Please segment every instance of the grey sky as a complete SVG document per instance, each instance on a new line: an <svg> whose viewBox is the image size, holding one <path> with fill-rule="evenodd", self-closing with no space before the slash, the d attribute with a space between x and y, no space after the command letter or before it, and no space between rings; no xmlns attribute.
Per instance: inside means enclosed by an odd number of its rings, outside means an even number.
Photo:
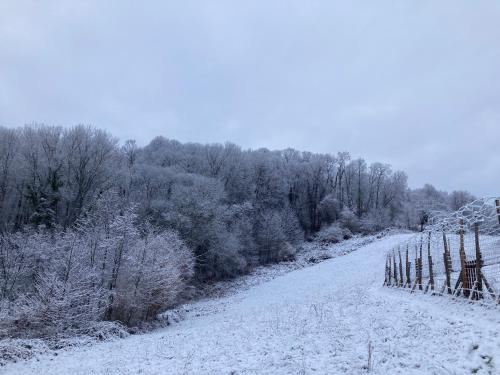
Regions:
<svg viewBox="0 0 500 375"><path fill-rule="evenodd" d="M371 161L383 161L408 172L413 188L429 181L441 189L467 189L478 195L500 194L500 1L431 0L355 1L234 1L43 1L1 0L0 5L0 125L17 126L32 122L60 125L90 124L107 129L122 140L133 138L145 145L156 134L183 141L212 142L232 141L244 147L281 149L287 147L320 152L350 151L354 157L362 156Z"/></svg>

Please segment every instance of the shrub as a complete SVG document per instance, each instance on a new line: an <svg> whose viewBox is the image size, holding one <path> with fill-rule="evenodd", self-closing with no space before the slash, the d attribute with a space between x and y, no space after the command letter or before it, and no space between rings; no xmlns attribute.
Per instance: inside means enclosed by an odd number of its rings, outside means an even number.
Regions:
<svg viewBox="0 0 500 375"><path fill-rule="evenodd" d="M327 244L337 243L352 237L352 234L350 230L342 227L338 224L333 224L329 226L322 228L317 235L317 239L322 243Z"/></svg>

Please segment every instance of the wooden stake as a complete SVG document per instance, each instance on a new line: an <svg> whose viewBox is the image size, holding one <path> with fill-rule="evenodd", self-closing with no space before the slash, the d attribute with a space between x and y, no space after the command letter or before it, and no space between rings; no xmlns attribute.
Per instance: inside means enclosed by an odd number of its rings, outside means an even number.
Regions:
<svg viewBox="0 0 500 375"><path fill-rule="evenodd" d="M407 245L406 252L406 282L408 287L411 287L411 262L409 262L409 245Z"/></svg>
<svg viewBox="0 0 500 375"><path fill-rule="evenodd" d="M418 262L419 276L419 280L418 282L419 286L419 290L423 290L423 266L423 258L422 254L423 244L423 238L421 237L420 245L420 249Z"/></svg>
<svg viewBox="0 0 500 375"><path fill-rule="evenodd" d="M446 235L443 231L443 236L444 252L443 256L445 271L446 280L445 283L447 289L447 293L450 294L452 293L451 286L451 272L450 267L451 259L447 241Z"/></svg>
<svg viewBox="0 0 500 375"><path fill-rule="evenodd" d="M418 282L418 248L416 244L415 247L415 282Z"/></svg>
<svg viewBox="0 0 500 375"><path fill-rule="evenodd" d="M500 225L500 199L496 199L495 201L496 205L497 214L499 222Z"/></svg>
<svg viewBox="0 0 500 375"><path fill-rule="evenodd" d="M475 223L474 225L475 239L476 261L476 299L478 299L482 298L482 259L480 247L479 228L479 223Z"/></svg>
<svg viewBox="0 0 500 375"><path fill-rule="evenodd" d="M389 253L388 258L388 277L389 275L388 281L388 285L390 286L392 282L391 279L391 256Z"/></svg>
<svg viewBox="0 0 500 375"><path fill-rule="evenodd" d="M399 286L402 287L403 287L404 280L403 273L402 260L401 253L398 247L399 261L399 275L400 273Z"/></svg>
<svg viewBox="0 0 500 375"><path fill-rule="evenodd" d="M461 266L460 279L462 286L461 286L464 290L464 294L466 293L465 290L469 289L466 270L466 257L465 253L464 234L464 220L460 218L460 229L459 233L460 237L460 250L459 250Z"/></svg>
<svg viewBox="0 0 500 375"><path fill-rule="evenodd" d="M396 256L393 251L392 256L392 260L394 264L394 286L398 286L398 268L396 266Z"/></svg>
<svg viewBox="0 0 500 375"><path fill-rule="evenodd" d="M419 246L415 245L415 278L412 290L413 291L415 290L418 284L419 278L419 274L418 263L419 265L418 258L418 247Z"/></svg>
<svg viewBox="0 0 500 375"><path fill-rule="evenodd" d="M387 273L388 269L387 264L387 255L386 258L384 273L384 282L383 286L387 286Z"/></svg>
<svg viewBox="0 0 500 375"><path fill-rule="evenodd" d="M433 265L431 253L431 232L429 232L428 239L428 257L429 277L429 284L432 291L434 291L434 284Z"/></svg>

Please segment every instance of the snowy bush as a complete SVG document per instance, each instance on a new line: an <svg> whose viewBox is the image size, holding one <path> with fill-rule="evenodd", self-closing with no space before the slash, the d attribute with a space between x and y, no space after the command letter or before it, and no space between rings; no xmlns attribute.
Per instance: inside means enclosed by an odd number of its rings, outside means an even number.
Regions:
<svg viewBox="0 0 500 375"><path fill-rule="evenodd" d="M337 243L352 237L352 234L350 230L342 227L338 224L332 224L332 225L322 228L316 237L321 243Z"/></svg>
<svg viewBox="0 0 500 375"><path fill-rule="evenodd" d="M3 366L10 362L15 362L32 358L37 355L46 353L50 350L47 345L43 340L37 339L9 339L0 340L0 366Z"/></svg>
<svg viewBox="0 0 500 375"><path fill-rule="evenodd" d="M354 233L355 233L359 232L360 226L360 221L359 219L352 210L345 206L340 215L340 224L345 228Z"/></svg>
<svg viewBox="0 0 500 375"><path fill-rule="evenodd" d="M0 307L0 337L42 337L65 336L72 334L87 334L102 320L118 321L129 325L156 318L157 313L177 303L194 274L194 258L191 251L173 230L154 230L150 225L140 230L135 223L136 217L134 207L121 205L116 196L106 195L105 200L98 201L93 212L88 214L74 229L54 232L41 228L35 230L28 228L22 233L4 234L0 236L0 265L4 270L0 275L2 296Z"/></svg>
<svg viewBox="0 0 500 375"><path fill-rule="evenodd" d="M155 319L158 313L176 304L180 295L194 274L194 259L190 251L176 233L169 231L158 234L150 233L136 242L131 252L127 257L123 266L124 270L118 278L113 305L113 313L112 318L123 322L129 325L139 322Z"/></svg>
<svg viewBox="0 0 500 375"><path fill-rule="evenodd" d="M2 317L0 327L2 336L23 337L46 337L58 334L64 331L75 331L91 322L102 319L103 310L98 303L103 301L102 294L98 293L92 284L66 285L55 273L45 273L37 276L30 290L12 302L6 311L7 315Z"/></svg>
<svg viewBox="0 0 500 375"><path fill-rule="evenodd" d="M116 338L123 338L129 336L127 328L118 322L101 321L99 322L92 322L87 324L80 329L76 331L77 334L92 339L100 341L104 341ZM64 341L65 346L72 346L72 342L71 338ZM76 345L81 344L77 340Z"/></svg>
<svg viewBox="0 0 500 375"><path fill-rule="evenodd" d="M380 211L368 213L360 220L359 225L359 231L365 234L370 234L378 232L390 227L390 222L391 222L388 210L380 210Z"/></svg>
<svg viewBox="0 0 500 375"><path fill-rule="evenodd" d="M289 228L290 223L283 219L283 218L277 211L267 211L261 215L255 226L257 247L258 246L259 259L261 263L279 262L280 261L293 259L296 253L296 249L291 241L295 236L289 233L290 227Z"/></svg>
<svg viewBox="0 0 500 375"><path fill-rule="evenodd" d="M339 203L337 199L331 194L329 194L322 199L319 205L319 209L322 219L327 223L331 223L338 219L339 213Z"/></svg>

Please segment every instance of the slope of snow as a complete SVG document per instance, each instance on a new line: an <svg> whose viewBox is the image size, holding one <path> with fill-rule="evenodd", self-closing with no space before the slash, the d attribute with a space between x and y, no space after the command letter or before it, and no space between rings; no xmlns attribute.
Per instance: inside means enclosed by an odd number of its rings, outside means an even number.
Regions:
<svg viewBox="0 0 500 375"><path fill-rule="evenodd" d="M317 241L305 242L300 246L298 251L293 260L272 264L258 266L252 270L249 274L240 276L234 279L224 280L218 281L212 284L208 284L200 291L201 299L221 297L240 292L249 288L274 279L292 271L312 266L323 261L345 255L386 236L393 234L402 233L401 230L388 230L374 235L356 235L349 239L338 243L324 244ZM187 305L191 305L190 301Z"/></svg>
<svg viewBox="0 0 500 375"><path fill-rule="evenodd" d="M243 291L220 299L201 301L193 304L182 322L150 334L140 335L88 347L62 351L56 356L43 356L37 359L8 365L0 369L0 373L15 374L306 374L358 374L368 372L368 344L373 348L373 374L465 374L469 373L500 374L500 311L440 297L417 294L411 295L404 291L382 287L384 251L405 239L408 235L395 235L369 244L350 254L323 262L314 266L294 271Z"/></svg>

